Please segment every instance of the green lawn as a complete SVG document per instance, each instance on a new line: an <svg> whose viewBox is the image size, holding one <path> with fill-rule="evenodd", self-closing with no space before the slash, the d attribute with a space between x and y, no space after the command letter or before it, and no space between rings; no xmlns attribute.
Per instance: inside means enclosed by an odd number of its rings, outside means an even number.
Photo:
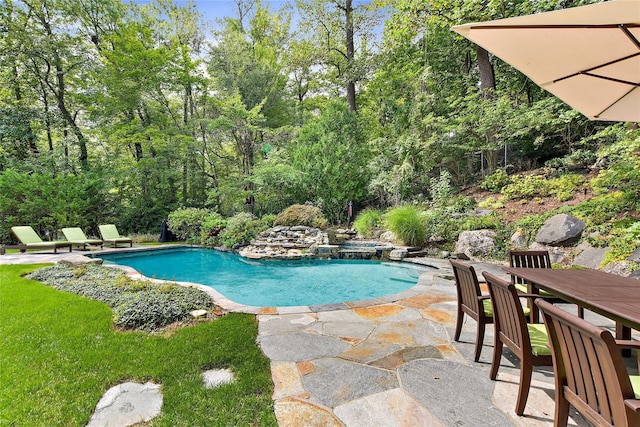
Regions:
<svg viewBox="0 0 640 427"><path fill-rule="evenodd" d="M110 309L104 304L74 295L58 291L20 276L35 269L35 265L0 266L0 425L23 426L79 426L87 423L100 397L111 386L130 380L142 382L151 381L161 384L164 398L161 416L153 420L153 426L228 426L276 426L271 397L273 390L268 360L256 346L257 324L253 315L229 314L218 320L178 330L170 336L115 332L113 328ZM213 390L204 389L200 371L209 368L231 368L236 375L236 382Z"/></svg>

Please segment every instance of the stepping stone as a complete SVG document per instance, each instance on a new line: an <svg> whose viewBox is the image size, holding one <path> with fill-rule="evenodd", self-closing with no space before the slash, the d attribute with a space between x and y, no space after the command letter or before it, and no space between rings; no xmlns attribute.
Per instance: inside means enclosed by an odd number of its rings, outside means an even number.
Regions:
<svg viewBox="0 0 640 427"><path fill-rule="evenodd" d="M203 372L202 375L205 388L209 389L219 387L219 386L231 383L236 379L233 373L230 369L212 369Z"/></svg>
<svg viewBox="0 0 640 427"><path fill-rule="evenodd" d="M113 387L106 392L97 404L95 411L86 427L110 427L114 426L123 427L149 421L160 414L163 400L162 394L160 390L160 385L149 382L142 384L131 382L127 382Z"/></svg>

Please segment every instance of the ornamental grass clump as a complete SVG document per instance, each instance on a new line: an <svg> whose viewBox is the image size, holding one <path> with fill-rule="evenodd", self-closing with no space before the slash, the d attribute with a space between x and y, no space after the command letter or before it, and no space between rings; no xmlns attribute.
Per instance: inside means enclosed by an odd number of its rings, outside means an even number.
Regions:
<svg viewBox="0 0 640 427"><path fill-rule="evenodd" d="M375 238L379 237L379 227L383 218L382 212L378 210L370 208L367 208L358 214L353 224L358 233L367 238Z"/></svg>
<svg viewBox="0 0 640 427"><path fill-rule="evenodd" d="M209 295L199 289L186 287L171 283L158 284L153 282L129 279L122 271L112 268L91 265L75 268L60 265L56 265L37 270L29 275L31 279L40 281L56 289L79 295L102 302L112 308L114 323L120 328L153 331L175 322L189 320L191 311L200 309L211 310L215 308L215 304Z"/></svg>
<svg viewBox="0 0 640 427"><path fill-rule="evenodd" d="M391 231L406 245L420 247L424 246L426 239L426 232L421 210L414 206L408 205L404 205L389 210L384 216L384 221L387 228Z"/></svg>

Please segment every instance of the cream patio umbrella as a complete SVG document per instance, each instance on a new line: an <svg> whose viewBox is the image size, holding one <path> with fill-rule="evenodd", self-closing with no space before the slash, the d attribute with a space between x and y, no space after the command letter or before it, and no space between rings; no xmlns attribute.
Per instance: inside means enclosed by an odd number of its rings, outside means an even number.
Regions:
<svg viewBox="0 0 640 427"><path fill-rule="evenodd" d="M640 0L615 0L602 3L519 17L456 26L452 29L518 69L536 83L591 119L596 120L640 122Z"/></svg>

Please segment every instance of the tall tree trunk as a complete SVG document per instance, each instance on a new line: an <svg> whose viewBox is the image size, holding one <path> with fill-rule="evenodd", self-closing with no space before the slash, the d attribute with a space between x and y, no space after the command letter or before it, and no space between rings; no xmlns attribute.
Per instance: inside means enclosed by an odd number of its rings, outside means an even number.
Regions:
<svg viewBox="0 0 640 427"><path fill-rule="evenodd" d="M352 74L353 70L353 63L355 59L354 36L354 28L352 15L353 11L352 0L346 0L344 9L345 15L346 41L347 71L346 94L349 107L352 112L357 112L355 80Z"/></svg>
<svg viewBox="0 0 640 427"><path fill-rule="evenodd" d="M495 102L495 87L496 87L494 70L488 52L480 46L476 46L476 50L478 61L478 66L480 77L480 87L484 99L489 102ZM491 149L484 150L484 156L487 160L487 174L491 175L495 169L497 164L497 148ZM486 139L490 147L494 147L497 143L497 139L494 132L491 130L487 130Z"/></svg>
<svg viewBox="0 0 640 427"><path fill-rule="evenodd" d="M70 112L67 106L65 97L66 93L65 80L65 74L62 60L58 51L53 48L53 67L56 73L55 82L52 83L47 80L47 84L49 88L54 94L56 98L57 104L61 114L73 133L76 137L78 146L80 151L79 160L83 169L88 169L88 155L86 143L86 139L81 130L77 125L75 118ZM55 38L49 22L41 16L40 19L41 23L45 29L48 36L53 39Z"/></svg>

